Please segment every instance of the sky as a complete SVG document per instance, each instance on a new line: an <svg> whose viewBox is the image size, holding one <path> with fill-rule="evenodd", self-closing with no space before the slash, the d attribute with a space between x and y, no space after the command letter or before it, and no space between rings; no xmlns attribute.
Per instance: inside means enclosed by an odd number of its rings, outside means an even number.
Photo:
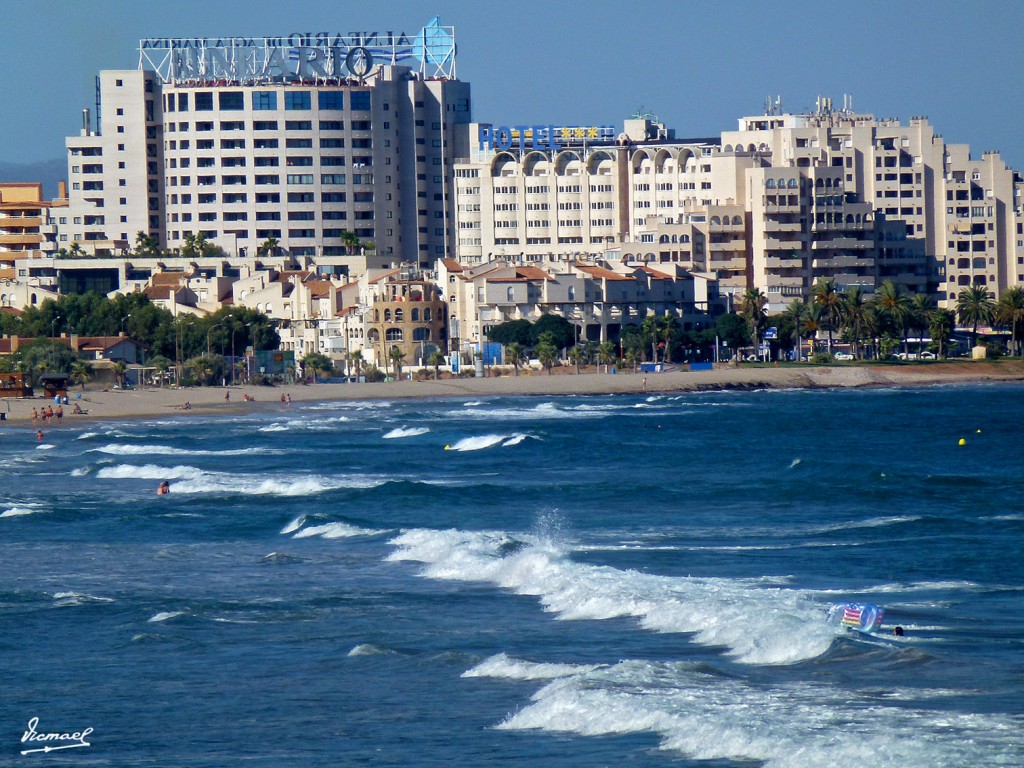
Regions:
<svg viewBox="0 0 1024 768"><path fill-rule="evenodd" d="M926 116L948 143L970 143L974 157L998 149L1011 167L1024 170L1024 44L1024 0L859 0L855 3L820 0L516 0L507 3L476 0L377 0L363 3L314 0L291 3L261 0L44 0L39 3L5 3L0 31L4 64L0 69L0 161L21 163L64 158L64 137L79 132L83 107L94 108L94 76L102 69L134 69L139 65L138 40L144 37L274 36L295 32L416 31L435 15L456 31L458 78L472 83L473 120L497 124L617 125L637 111L651 112L682 137L708 137L736 128L739 116L762 114L767 96L780 96L784 112L812 111L817 96L830 96L837 107L851 93L855 110L881 117Z"/></svg>

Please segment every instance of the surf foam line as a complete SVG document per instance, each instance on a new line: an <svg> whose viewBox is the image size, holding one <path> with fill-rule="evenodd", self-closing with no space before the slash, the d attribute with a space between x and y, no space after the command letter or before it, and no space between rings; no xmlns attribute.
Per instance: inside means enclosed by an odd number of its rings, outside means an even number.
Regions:
<svg viewBox="0 0 1024 768"><path fill-rule="evenodd" d="M843 763L901 768L957 768L968 765L1018 765L1024 763L1024 747L1018 737L1021 719L1008 715L978 715L891 705L875 691L864 692L822 684L801 682L763 688L739 679L708 673L690 662L661 663L635 660L590 667L538 664L498 655L476 666L464 676L486 676L501 679L529 680L551 678L526 705L497 726L498 730L538 730L594 736L652 732L661 738L661 748L701 760L753 761L771 768L802 768ZM921 691L897 691L899 700L920 700Z"/></svg>
<svg viewBox="0 0 1024 768"><path fill-rule="evenodd" d="M171 485L172 494L229 494L295 496L314 494L345 488L363 489L376 487L385 483L389 479L362 475L342 476L300 475L291 474L274 476L237 474L205 471L191 466L164 467L155 465L120 465L100 469L95 476L105 479L136 479L177 481Z"/></svg>
<svg viewBox="0 0 1024 768"><path fill-rule="evenodd" d="M445 446L445 450L464 452L481 450L497 446L510 447L520 444L526 439L534 436L521 433L514 433L510 435L500 434L492 434L462 438L453 444Z"/></svg>
<svg viewBox="0 0 1024 768"><path fill-rule="evenodd" d="M725 647L737 662L752 664L788 664L823 655L840 631L824 622L826 606L815 602L807 592L772 586L769 581L755 579L701 578L660 576L574 562L553 542L530 536L512 537L502 532L416 529L405 531L389 542L397 549L385 559L424 563L423 576L440 580L488 582L520 594L538 597L543 608L563 620L598 620L634 616L645 630L692 634L692 641L704 645Z"/></svg>
<svg viewBox="0 0 1024 768"><path fill-rule="evenodd" d="M162 455L185 456L232 456L270 453L269 449L256 447L237 449L215 450L184 449L161 445L133 445L109 444L101 447L90 449L90 452L98 452L113 455Z"/></svg>

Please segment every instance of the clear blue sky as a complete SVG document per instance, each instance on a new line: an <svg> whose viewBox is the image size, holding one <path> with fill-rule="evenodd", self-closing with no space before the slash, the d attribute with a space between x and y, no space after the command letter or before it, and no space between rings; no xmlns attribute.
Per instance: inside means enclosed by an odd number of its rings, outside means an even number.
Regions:
<svg viewBox="0 0 1024 768"><path fill-rule="evenodd" d="M294 3L262 0L59 0L37 3L5 3L0 24L4 66L0 68L0 161L27 162L64 157L63 138L78 131L82 107L94 105L94 75L101 69L136 68L140 37L265 36L296 32L382 30L414 32L435 14L456 29L459 77L472 83L475 120L496 123L618 124L638 108L655 113L681 136L711 136L736 127L737 116L761 112L767 94L780 95L786 112L810 110L819 94L832 97L838 107L845 92L853 95L855 109L881 117L926 115L948 142L971 144L973 154L997 148L1012 167L1024 169L1022 75L1024 71L1024 0L860 0L854 4L818 0L590 0L487 2L476 0L377 0L365 3L313 0Z"/></svg>

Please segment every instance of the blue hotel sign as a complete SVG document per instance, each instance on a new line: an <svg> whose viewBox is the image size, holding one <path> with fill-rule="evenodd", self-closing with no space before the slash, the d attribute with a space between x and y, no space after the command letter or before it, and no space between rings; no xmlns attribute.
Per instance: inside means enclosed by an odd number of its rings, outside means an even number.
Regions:
<svg viewBox="0 0 1024 768"><path fill-rule="evenodd" d="M538 125L494 126L482 123L478 128L478 141L480 150L500 151L513 149L526 150L557 151L567 146L584 144L588 141L601 142L611 141L615 135L615 126L590 126L586 127L574 126Z"/></svg>

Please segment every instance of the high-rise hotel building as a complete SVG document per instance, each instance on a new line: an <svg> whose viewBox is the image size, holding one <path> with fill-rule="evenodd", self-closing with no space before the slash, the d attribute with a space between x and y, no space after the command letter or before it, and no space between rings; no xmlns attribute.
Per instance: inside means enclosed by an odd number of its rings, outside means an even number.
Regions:
<svg viewBox="0 0 1024 768"><path fill-rule="evenodd" d="M410 262L427 265L446 254L454 218L449 184L455 156L465 153L465 126L471 119L469 84L456 79L454 30L435 21L416 33L295 34L278 38L150 39L141 41L138 70L102 71L97 79L97 131L86 117L81 136L69 137L69 225L61 233L62 246L76 242L88 250L114 252L134 244L139 231L158 237L161 245L174 250L199 235L231 254L252 254L269 239L296 256L316 256L342 264L356 237L364 249L370 243L384 262Z"/></svg>

